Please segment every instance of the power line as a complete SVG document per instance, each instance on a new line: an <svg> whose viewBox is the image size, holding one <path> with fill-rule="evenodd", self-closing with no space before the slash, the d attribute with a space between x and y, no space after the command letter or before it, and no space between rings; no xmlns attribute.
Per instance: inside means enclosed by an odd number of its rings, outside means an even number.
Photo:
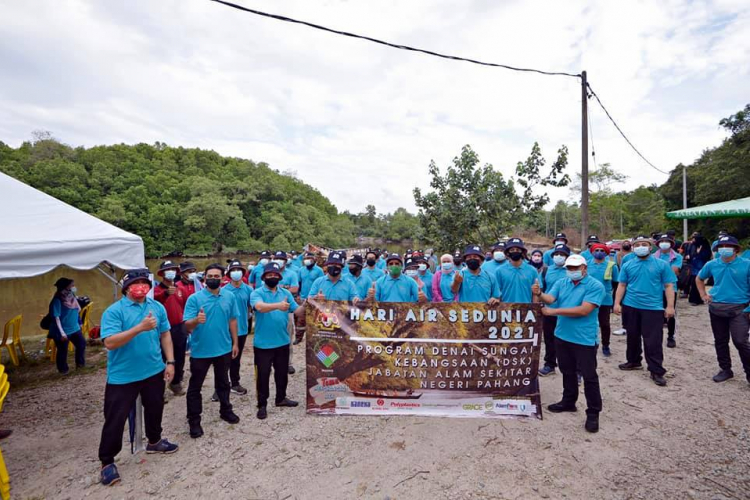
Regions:
<svg viewBox="0 0 750 500"><path fill-rule="evenodd" d="M529 68L521 68L497 63L493 63L444 54L428 50L393 43L370 37L356 34L349 32L337 30L323 26L279 15L267 13L222 0L210 0L245 12L273 19L302 25L323 31L339 35L368 41L393 48L421 53L441 58L467 62L484 66L497 67L520 72L531 72L551 76L565 76L569 77L580 78L581 74L574 74L563 72L552 72Z"/></svg>
<svg viewBox="0 0 750 500"><path fill-rule="evenodd" d="M592 158L594 164L595 170L598 170L598 165L597 165L595 149L593 134L593 129L591 113L589 108L587 106L587 111L589 131L589 135L591 143Z"/></svg>
<svg viewBox="0 0 750 500"><path fill-rule="evenodd" d="M624 133L618 125L605 107L601 101L599 97L593 89L589 83L587 86L592 95L596 100L607 116L621 135L634 151L650 166L659 172L668 175L670 174L658 168L654 165L647 159L641 153L633 144Z"/></svg>

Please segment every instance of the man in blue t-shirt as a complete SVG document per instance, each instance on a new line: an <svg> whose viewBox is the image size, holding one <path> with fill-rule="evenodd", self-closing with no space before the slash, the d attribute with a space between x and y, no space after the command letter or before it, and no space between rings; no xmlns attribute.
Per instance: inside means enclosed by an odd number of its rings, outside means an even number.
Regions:
<svg viewBox="0 0 750 500"><path fill-rule="evenodd" d="M587 273L592 278L597 280L604 286L605 294L598 310L598 319L601 336L602 353L606 358L611 355L610 345L611 333L610 317L613 304L613 284L618 281L619 271L614 259L609 258L609 249L605 244L599 243L595 243L590 248L592 255L592 259L588 261Z"/></svg>
<svg viewBox="0 0 750 500"><path fill-rule="evenodd" d="M557 365L557 360L555 348L555 338L554 334L557 324L557 316L543 316L543 333L545 349L544 365L539 371L539 376L546 376L555 373L555 369ZM543 291L551 290L555 283L560 280L566 278L566 273L565 262L571 253L569 247L564 244L557 244L555 247L551 256L553 265L547 269L547 273L542 283Z"/></svg>
<svg viewBox="0 0 750 500"><path fill-rule="evenodd" d="M624 264L620 272L614 307L615 314L622 314L623 325L627 332L627 340L626 363L618 365L621 370L642 370L641 360L644 353L653 382L659 386L664 386L668 383L664 377L666 371L663 366L663 329L664 319L674 317L674 286L676 278L668 263L651 255L652 240L649 236L641 235L633 240L633 251L636 257ZM663 295L666 291L667 302L666 309L663 303Z"/></svg>
<svg viewBox="0 0 750 500"><path fill-rule="evenodd" d="M495 272L495 276L500 293L502 301L508 303L532 303L532 298L531 287L535 282L539 281L540 276L537 270L526 261L527 251L521 238L514 237L508 240L505 245L505 253L509 260L508 263L497 268Z"/></svg>
<svg viewBox="0 0 750 500"><path fill-rule="evenodd" d="M556 234L553 240L553 246L543 254L543 263L550 269L554 264L553 260L553 255L557 246L561 244L567 246L568 242L567 235L563 232L561 232Z"/></svg>
<svg viewBox="0 0 750 500"><path fill-rule="evenodd" d="M683 256L675 251L676 242L672 237L667 234L661 234L657 243L658 247L657 252L653 254L655 257L664 261L670 266L675 275L675 281L679 277L683 262ZM667 347L672 348L676 347L675 333L676 327L676 315L666 320L668 332ZM667 303L666 291L663 295L663 306L666 307ZM677 289L676 284L674 288L675 299L674 303L676 304Z"/></svg>
<svg viewBox="0 0 750 500"><path fill-rule="evenodd" d="M362 274L364 262L361 255L353 255L349 260L347 264L349 272L346 278L354 284L356 289L358 298L361 300L365 298L373 281Z"/></svg>
<svg viewBox="0 0 750 500"><path fill-rule="evenodd" d="M299 276L300 288L299 292L301 300L307 299L308 295L313 282L324 275L323 269L315 263L315 254L311 252L307 252L304 257L303 262L303 266L298 269L297 272Z"/></svg>
<svg viewBox="0 0 750 500"><path fill-rule="evenodd" d="M108 351L107 380L104 399L104 421L99 448L99 458L102 464L101 482L104 486L119 482L120 478L114 459L121 450L125 423L139 394L143 403L145 431L149 443L146 448L148 453L174 453L178 446L161 437L162 430L161 425L164 403L165 384L171 381L174 375L174 358L169 324L164 306L146 296L151 288L150 271L144 268L128 271L123 277L122 293L126 296L106 309L101 320L101 336ZM166 360L166 366L162 358L162 351Z"/></svg>
<svg viewBox="0 0 750 500"><path fill-rule="evenodd" d="M589 262L593 257L591 251L591 246L597 243L601 243L597 235L593 234L587 238L586 243L586 248L579 254L582 256Z"/></svg>
<svg viewBox="0 0 750 500"><path fill-rule="evenodd" d="M250 299L253 289L243 281L245 273L245 269L241 261L237 260L232 260L228 266L228 274L230 281L223 287L222 292L227 292L233 294L237 303L238 315L237 323L238 325L238 355L231 360L229 368L229 373L231 388L231 392L241 395L246 395L248 390L240 385L240 371L242 355L244 350L248 335L251 322L251 308ZM211 399L218 402L218 397Z"/></svg>
<svg viewBox="0 0 750 500"><path fill-rule="evenodd" d="M710 261L701 270L696 280L696 285L703 300L708 303L711 326L715 342L715 348L720 371L712 378L716 382L723 382L733 377L729 342L730 338L737 349L748 381L750 384L750 340L748 332L750 328L749 314L750 310L750 261L738 257L741 248L736 238L730 235L725 235L718 238L716 248L719 258ZM714 285L709 293L706 293L705 283L710 277L714 277Z"/></svg>
<svg viewBox="0 0 750 500"><path fill-rule="evenodd" d="M290 353L290 339L288 333L291 312L297 315L304 313L304 308L299 307L289 290L278 286L282 279L282 268L273 261L265 266L262 276L263 285L255 290L251 296L251 302L256 318L254 341L254 361L256 369L256 384L258 403L257 419L267 419L267 402L270 395L270 375L273 367L276 390L275 406L280 407L296 407L299 403L287 398L286 394Z"/></svg>
<svg viewBox="0 0 750 500"><path fill-rule="evenodd" d="M479 245L469 245L464 249L463 260L466 268L456 273L451 288L453 295L458 297L458 302L482 302L491 305L497 305L500 301L500 292L495 275L481 268L484 256Z"/></svg>
<svg viewBox="0 0 750 500"><path fill-rule="evenodd" d="M233 411L230 401L230 383L228 375L231 361L239 355L238 332L238 307L234 295L220 287L225 268L217 263L208 265L205 271L205 288L189 297L185 307L184 316L186 331L191 335L190 340L191 347L190 364L191 375L186 398L189 429L191 438L199 438L204 434L201 425L202 403L201 389L209 369L213 366L215 392L220 404L220 418L231 424L237 424L240 419Z"/></svg>
<svg viewBox="0 0 750 500"><path fill-rule="evenodd" d="M248 278L249 285L255 289L262 285L261 278L262 273L265 266L267 264L270 262L273 255L269 250L265 250L261 252L258 263L253 269Z"/></svg>
<svg viewBox="0 0 750 500"><path fill-rule="evenodd" d="M381 302L426 302L426 296L419 288L416 281L409 277L403 274L403 262L400 255L396 254L390 254L386 260L387 268L387 274L382 277L373 283L368 292L366 299Z"/></svg>
<svg viewBox="0 0 750 500"><path fill-rule="evenodd" d="M507 261L507 256L505 252L506 246L504 242L497 241L492 247L491 259L484 262L481 266L482 269L487 271L494 276L495 276L498 269L506 265Z"/></svg>
<svg viewBox="0 0 750 500"><path fill-rule="evenodd" d="M345 262L345 258L343 252L333 251L328 254L325 264L327 275L318 278L313 284L308 295L308 299L316 299L355 302L359 301L359 296L356 285L351 281L350 277L343 277L342 272Z"/></svg>
<svg viewBox="0 0 750 500"><path fill-rule="evenodd" d="M405 260L404 273L406 276L411 278L417 283L418 289L425 297L427 301L432 302L432 293L431 286L432 276L430 272L429 281L422 277L419 272L420 263L423 262L420 257L412 257Z"/></svg>
<svg viewBox="0 0 750 500"><path fill-rule="evenodd" d="M277 264L281 270L281 280L277 286L290 291L295 300L298 296L300 285L299 275L294 270L287 268L288 258L286 252L279 250L274 253L273 262ZM292 319L288 324L288 332L290 340L289 353L288 373L293 375L296 371L292 363L293 355L293 343L296 339L296 322Z"/></svg>
<svg viewBox="0 0 750 500"><path fill-rule="evenodd" d="M547 293L542 293L540 285L534 285L533 293L544 303L556 307L544 307L541 312L546 316L557 316L558 321L555 331L556 351L561 372L563 376L563 396L561 401L547 406L551 412L575 412L579 392L577 374L582 377L587 404L585 428L588 432L597 432L599 428L599 414L603 408L597 372L598 326L598 309L605 293L604 286L592 277L588 276L586 259L580 255L572 255L565 260L566 278L557 281Z"/></svg>

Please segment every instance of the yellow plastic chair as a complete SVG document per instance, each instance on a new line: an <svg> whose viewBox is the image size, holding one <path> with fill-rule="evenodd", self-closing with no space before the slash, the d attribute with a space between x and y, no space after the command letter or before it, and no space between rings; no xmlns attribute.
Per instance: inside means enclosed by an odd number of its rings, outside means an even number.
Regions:
<svg viewBox="0 0 750 500"><path fill-rule="evenodd" d="M90 313L92 308L93 302L91 302L81 309L79 313L79 317L81 321L81 329L84 339L89 338L90 326Z"/></svg>
<svg viewBox="0 0 750 500"><path fill-rule="evenodd" d="M10 480L6 465L1 451L0 452L0 497L3 500L10 500ZM4 365L0 364L0 412L2 409L2 405L8 393L10 385L7 380L7 372L6 374Z"/></svg>
<svg viewBox="0 0 750 500"><path fill-rule="evenodd" d="M22 315L18 315L7 322L4 327L4 332L2 340L0 343L0 349L5 348L8 350L9 356L14 365L19 365L19 352L24 359L26 359L26 355L22 345L20 335L22 319Z"/></svg>

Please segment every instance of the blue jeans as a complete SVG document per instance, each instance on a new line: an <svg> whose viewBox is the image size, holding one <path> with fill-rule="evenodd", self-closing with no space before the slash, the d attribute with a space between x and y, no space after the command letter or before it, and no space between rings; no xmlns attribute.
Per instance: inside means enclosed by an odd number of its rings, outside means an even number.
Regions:
<svg viewBox="0 0 750 500"><path fill-rule="evenodd" d="M56 359L57 370L61 373L67 373L69 369L67 358L69 342L72 342L75 348L75 363L77 368L85 366L85 353L86 343L80 330L77 332L67 335L68 340L64 340L60 337L54 339L57 348Z"/></svg>

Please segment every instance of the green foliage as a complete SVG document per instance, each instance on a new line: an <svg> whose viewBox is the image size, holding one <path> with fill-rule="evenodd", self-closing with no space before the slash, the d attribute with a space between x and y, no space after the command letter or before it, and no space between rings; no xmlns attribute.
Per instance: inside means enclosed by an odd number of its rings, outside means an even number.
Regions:
<svg viewBox="0 0 750 500"><path fill-rule="evenodd" d="M540 210L549 200L547 193L535 194L540 186L566 186L570 179L562 173L567 164L567 148L563 146L558 152L558 157L547 176L542 176L541 171L546 163L536 142L528 159L516 165L516 180L506 179L489 164L479 167L479 156L467 145L448 167L443 175L433 160L429 167L431 191L425 194L418 188L414 189L415 202L419 210L419 219L428 239L444 249L461 248L464 244L489 242L499 239L519 223ZM521 195L516 191L515 182L522 188Z"/></svg>
<svg viewBox="0 0 750 500"><path fill-rule="evenodd" d="M412 240L422 240L423 232L418 217L410 213L404 208L399 208L392 213L378 214L375 205L367 205L364 212L357 214L346 213L352 227L356 227L356 236L361 236L393 241Z"/></svg>
<svg viewBox="0 0 750 500"><path fill-rule="evenodd" d="M347 247L354 241L355 227L349 217L338 213L336 207L318 191L290 175L281 174L265 164L237 158L223 157L213 151L169 147L163 143L72 148L57 141L47 132L34 132L34 142L27 142L15 149L0 142L0 170L36 188L143 238L149 257L176 252L196 255L223 251L300 248L309 242L331 247Z"/></svg>

